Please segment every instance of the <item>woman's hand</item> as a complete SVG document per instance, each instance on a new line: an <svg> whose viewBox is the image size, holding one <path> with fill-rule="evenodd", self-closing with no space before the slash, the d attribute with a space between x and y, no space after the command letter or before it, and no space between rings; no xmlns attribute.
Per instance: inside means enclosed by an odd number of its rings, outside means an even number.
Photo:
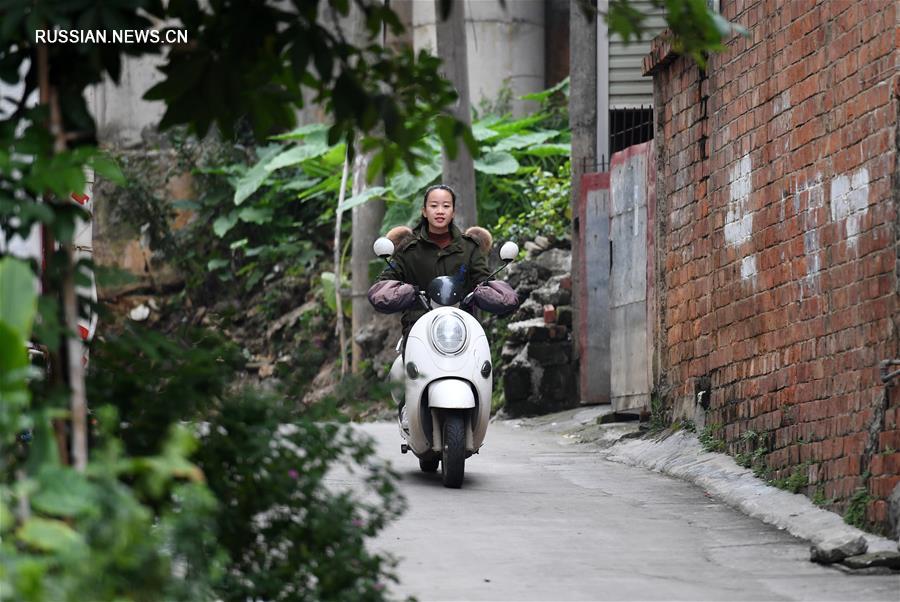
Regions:
<svg viewBox="0 0 900 602"><path fill-rule="evenodd" d="M476 286L472 294L475 305L481 309L488 312L500 315L508 314L518 308L519 302L518 296L514 289L508 284L502 281L493 280Z"/></svg>
<svg viewBox="0 0 900 602"><path fill-rule="evenodd" d="M394 313L406 310L418 303L418 292L415 286L407 283L395 280L382 280L372 285L368 292L368 300L376 311L383 313Z"/></svg>

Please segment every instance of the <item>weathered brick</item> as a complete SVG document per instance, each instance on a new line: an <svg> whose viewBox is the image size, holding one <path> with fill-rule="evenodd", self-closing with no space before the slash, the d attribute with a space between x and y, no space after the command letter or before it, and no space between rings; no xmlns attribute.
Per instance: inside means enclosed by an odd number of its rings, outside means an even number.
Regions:
<svg viewBox="0 0 900 602"><path fill-rule="evenodd" d="M884 476L874 477L870 479L870 492L874 497L883 499L888 497L900 481L900 476L894 475L890 476Z"/></svg>
<svg viewBox="0 0 900 602"><path fill-rule="evenodd" d="M861 483L861 463L875 406L885 391L878 382L878 360L893 356L898 344L897 217L896 97L900 94L900 80L894 79L898 8L892 3L750 0L723 4L724 15L751 27L750 39L734 39L728 53L711 57L702 93L708 96L708 119L702 120L696 104L699 78L695 64L681 57L655 76L663 153L656 195L667 211L658 245L664 257L665 298L656 302L665 328L660 369L684 401L692 399L693 389L685 380L714 371L710 418L723 423L732 439L748 428L772 431L775 448L767 460L787 476L802 458L819 463L814 476L841 509ZM874 479L897 476L898 469L900 390L891 390L878 449L870 467ZM746 242L726 238L726 223L752 218L752 235ZM708 135L711 157L702 160L697 143L700 135ZM868 507L874 521L883 521L882 499ZM871 489L876 498L882 494L883 484Z"/></svg>

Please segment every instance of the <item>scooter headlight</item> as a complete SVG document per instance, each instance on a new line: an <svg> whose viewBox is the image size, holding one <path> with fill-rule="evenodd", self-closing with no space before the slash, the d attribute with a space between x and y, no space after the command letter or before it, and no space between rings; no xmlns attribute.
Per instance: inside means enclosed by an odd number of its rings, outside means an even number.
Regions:
<svg viewBox="0 0 900 602"><path fill-rule="evenodd" d="M432 340L435 347L442 353L450 355L457 353L461 350L465 342L467 331L464 322L458 317L452 314L447 314L436 319L432 325Z"/></svg>

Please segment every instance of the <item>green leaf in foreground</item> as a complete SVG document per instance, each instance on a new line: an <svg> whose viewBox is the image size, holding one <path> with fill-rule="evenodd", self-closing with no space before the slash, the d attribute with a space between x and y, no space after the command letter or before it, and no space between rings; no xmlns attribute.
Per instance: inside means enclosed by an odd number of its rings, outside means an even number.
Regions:
<svg viewBox="0 0 900 602"><path fill-rule="evenodd" d="M31 499L32 505L41 512L55 516L72 517L87 513L94 507L94 487L83 474L79 473L68 467L59 466L44 468L39 476L40 489Z"/></svg>
<svg viewBox="0 0 900 602"><path fill-rule="evenodd" d="M524 154L539 157L559 156L568 157L571 152L571 148L570 144L549 143L537 145L518 151Z"/></svg>
<svg viewBox="0 0 900 602"><path fill-rule="evenodd" d="M31 330L37 307L34 275L28 266L22 261L7 256L0 263L0 322L4 323L24 341L30 336Z"/></svg>
<svg viewBox="0 0 900 602"><path fill-rule="evenodd" d="M374 198L383 197L388 188L378 186L368 188L359 194L345 200L343 204L339 205L338 211L347 211L358 205L360 205Z"/></svg>
<svg viewBox="0 0 900 602"><path fill-rule="evenodd" d="M268 172L298 164L306 160L323 155L330 149L327 143L323 136L311 137L306 144L291 147L280 153L269 161L265 166L265 170Z"/></svg>
<svg viewBox="0 0 900 602"><path fill-rule="evenodd" d="M415 175L406 170L404 170L390 178L389 183L389 188L393 191L395 196L400 199L406 199L414 196L424 189L432 182L442 174L442 168L438 157L423 165L419 166L419 173Z"/></svg>
<svg viewBox="0 0 900 602"><path fill-rule="evenodd" d="M115 160L108 155L103 153L99 153L90 158L89 165L92 167L96 174L120 186L126 186L126 179Z"/></svg>
<svg viewBox="0 0 900 602"><path fill-rule="evenodd" d="M537 132L532 132L515 134L499 141L492 149L494 151L506 151L526 148L544 143L546 141L559 135L559 131L541 131Z"/></svg>
<svg viewBox="0 0 900 602"><path fill-rule="evenodd" d="M497 175L506 175L515 173L519 167L518 161L509 153L493 151L486 154L482 157L474 160L474 168L479 172Z"/></svg>
<svg viewBox="0 0 900 602"><path fill-rule="evenodd" d="M233 211L228 214L219 216L213 223L213 230L216 235L221 238L225 236L226 233L234 227L238 220L238 215L237 211Z"/></svg>
<svg viewBox="0 0 900 602"><path fill-rule="evenodd" d="M230 265L230 261L225 259L217 259L210 259L206 267L210 271L215 271L222 268L226 267Z"/></svg>
<svg viewBox="0 0 900 602"><path fill-rule="evenodd" d="M39 517L31 517L17 530L16 535L18 540L31 547L42 551L55 552L65 551L84 545L84 541L81 535L64 522L59 520L47 519Z"/></svg>
<svg viewBox="0 0 900 602"><path fill-rule="evenodd" d="M244 207L239 213L239 217L241 221L260 225L270 222L273 217L273 210L265 207L254 207Z"/></svg>
<svg viewBox="0 0 900 602"><path fill-rule="evenodd" d="M234 205L239 205L258 190L265 181L272 170L268 168L268 163L283 150L283 146L278 144L274 144L258 149L258 162L246 172L238 181L235 186L234 201Z"/></svg>

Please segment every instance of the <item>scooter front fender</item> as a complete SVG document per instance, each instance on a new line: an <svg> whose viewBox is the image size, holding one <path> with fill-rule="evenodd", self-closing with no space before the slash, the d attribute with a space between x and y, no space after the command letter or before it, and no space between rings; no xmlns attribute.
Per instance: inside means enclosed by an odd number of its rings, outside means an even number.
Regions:
<svg viewBox="0 0 900 602"><path fill-rule="evenodd" d="M455 409L469 409L476 407L475 398L472 389L469 383L460 379L450 378L445 378L433 382L428 385L428 405L432 408Z"/></svg>

